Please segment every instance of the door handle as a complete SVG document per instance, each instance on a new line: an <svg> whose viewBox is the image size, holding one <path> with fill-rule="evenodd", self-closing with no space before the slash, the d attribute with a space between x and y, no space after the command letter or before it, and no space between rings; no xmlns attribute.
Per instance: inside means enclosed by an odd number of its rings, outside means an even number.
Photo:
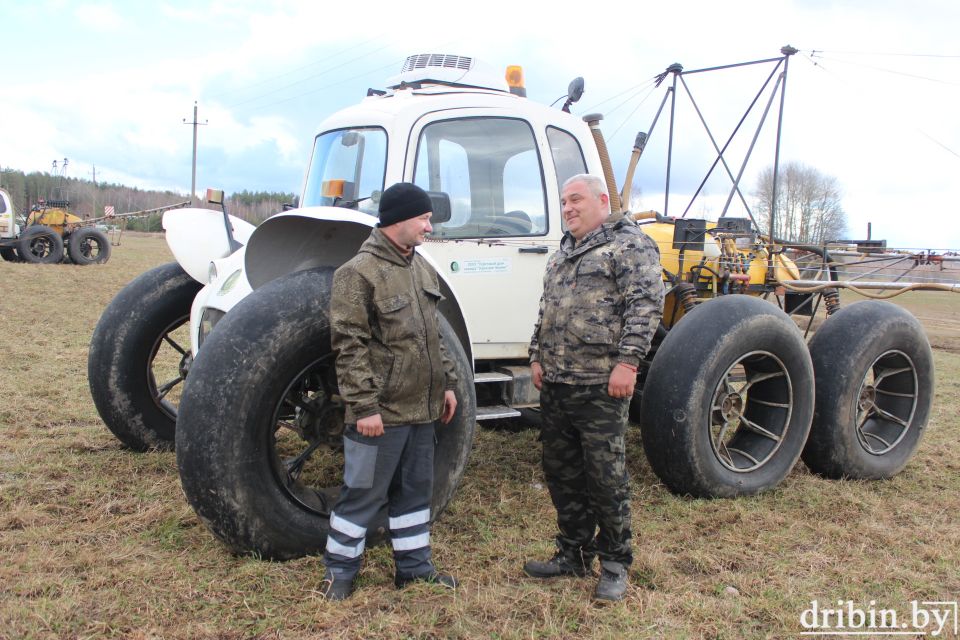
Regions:
<svg viewBox="0 0 960 640"><path fill-rule="evenodd" d="M519 250L520 253L525 253L546 254L549 250L547 246L539 245L541 246L520 247Z"/></svg>

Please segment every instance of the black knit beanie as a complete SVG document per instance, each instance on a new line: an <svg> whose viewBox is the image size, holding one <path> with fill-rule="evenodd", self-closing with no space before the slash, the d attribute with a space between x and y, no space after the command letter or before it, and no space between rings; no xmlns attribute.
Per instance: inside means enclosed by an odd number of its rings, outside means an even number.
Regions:
<svg viewBox="0 0 960 640"><path fill-rule="evenodd" d="M378 227L386 227L402 221L410 219L432 211L433 205L427 193L422 189L414 184L401 182L393 185L382 193L379 204L379 220Z"/></svg>

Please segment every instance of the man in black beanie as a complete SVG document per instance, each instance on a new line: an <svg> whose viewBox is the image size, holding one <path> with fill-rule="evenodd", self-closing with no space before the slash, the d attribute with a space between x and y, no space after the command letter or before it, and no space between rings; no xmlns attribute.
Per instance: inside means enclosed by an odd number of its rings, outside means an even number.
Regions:
<svg viewBox="0 0 960 640"><path fill-rule="evenodd" d="M434 432L436 421L450 423L457 407L455 369L441 341L438 306L441 296L436 271L414 250L431 230L432 203L427 193L412 183L398 183L385 190L379 202L379 222L357 254L334 273L331 298L331 333L340 393L346 403L344 442L344 484L331 516L324 561L327 569L320 590L328 600L340 600L349 596L360 568L368 527L386 502L388 506L389 527L396 568L395 583L399 589L416 580L456 588L455 578L437 572L432 562L429 532L433 478Z"/></svg>

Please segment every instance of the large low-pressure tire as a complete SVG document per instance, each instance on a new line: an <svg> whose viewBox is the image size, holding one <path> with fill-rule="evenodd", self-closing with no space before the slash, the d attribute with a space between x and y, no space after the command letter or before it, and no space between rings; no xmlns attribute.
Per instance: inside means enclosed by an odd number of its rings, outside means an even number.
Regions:
<svg viewBox="0 0 960 640"><path fill-rule="evenodd" d="M70 234L68 245L69 258L77 265L101 264L107 262L111 254L111 247L109 239L103 232L91 227L83 227Z"/></svg>
<svg viewBox="0 0 960 640"><path fill-rule="evenodd" d="M646 364L642 362L638 371L635 388L629 405L628 414L630 421L636 423L640 423L642 418L642 413L643 391L649 371ZM661 322L658 326L652 339L650 348L644 359L652 362L660 345L665 338L668 332Z"/></svg>
<svg viewBox="0 0 960 640"><path fill-rule="evenodd" d="M61 262L64 255L64 246L62 237L50 227L43 225L31 225L21 235L18 241L17 253L22 260L29 263L39 263L48 264Z"/></svg>
<svg viewBox="0 0 960 640"><path fill-rule="evenodd" d="M906 310L886 301L862 301L844 308L827 319L809 343L816 381L816 397L813 424L802 458L812 471L829 478L880 479L892 477L904 467L918 446L930 414L934 384L934 368L931 348L919 322Z"/></svg>
<svg viewBox="0 0 960 640"><path fill-rule="evenodd" d="M775 487L793 467L799 457L810 428L814 395L812 366L807 348L796 325L772 304L746 295L728 295L700 304L669 332L653 360L643 391L641 426L644 448L651 467L672 492L697 497L730 497L753 494Z"/></svg>
<svg viewBox="0 0 960 640"><path fill-rule="evenodd" d="M228 313L202 347L192 369L181 402L176 434L177 463L186 499L211 531L234 552L279 560L319 553L324 549L330 514L342 483L343 460L342 451L343 403L337 391L333 356L331 352L328 308L333 269L318 268L283 276L253 292ZM448 322L441 320L442 339L455 364L460 383L456 391L459 403L452 423L438 426L432 515L437 517L452 497L465 468L474 435L476 406L471 365ZM386 516L369 529L368 540L372 543L384 537Z"/></svg>
<svg viewBox="0 0 960 640"><path fill-rule="evenodd" d="M92 336L88 359L88 377L92 396L103 422L126 446L138 451L154 449L169 450L173 448L177 412L176 399L192 359L187 326L192 302L202 285L193 279L176 263L170 263L155 268L139 276L124 288L105 309Z"/></svg>

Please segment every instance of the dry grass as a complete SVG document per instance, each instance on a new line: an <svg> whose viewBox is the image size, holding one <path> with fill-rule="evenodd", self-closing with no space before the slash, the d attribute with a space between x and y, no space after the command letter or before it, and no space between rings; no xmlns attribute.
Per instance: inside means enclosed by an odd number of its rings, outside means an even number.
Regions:
<svg viewBox="0 0 960 640"><path fill-rule="evenodd" d="M957 600L960 595L960 461L955 453L960 434L960 296L917 293L904 301L928 326L936 346L937 388L933 418L916 457L902 474L887 482L834 482L813 476L800 465L777 491L751 499L704 501L676 498L659 485L645 461L636 429L630 443L636 557L628 599L606 608L590 604L591 581L563 580L544 584L521 577L523 559L552 552L553 514L538 466L539 449L534 431L480 430L471 464L456 498L433 532L438 565L456 574L465 585L454 595L421 585L399 592L393 588L390 551L382 547L369 551L358 594L345 604L326 604L315 592L323 568L318 557L277 564L229 555L208 533L182 498L172 453L134 454L123 450L98 419L87 389L85 351L102 308L132 276L171 258L160 238L127 236L107 265L82 268L1 263L0 421L0 638L361 638L798 638L800 615L814 598L825 604L840 599L906 611L911 600Z"/></svg>

